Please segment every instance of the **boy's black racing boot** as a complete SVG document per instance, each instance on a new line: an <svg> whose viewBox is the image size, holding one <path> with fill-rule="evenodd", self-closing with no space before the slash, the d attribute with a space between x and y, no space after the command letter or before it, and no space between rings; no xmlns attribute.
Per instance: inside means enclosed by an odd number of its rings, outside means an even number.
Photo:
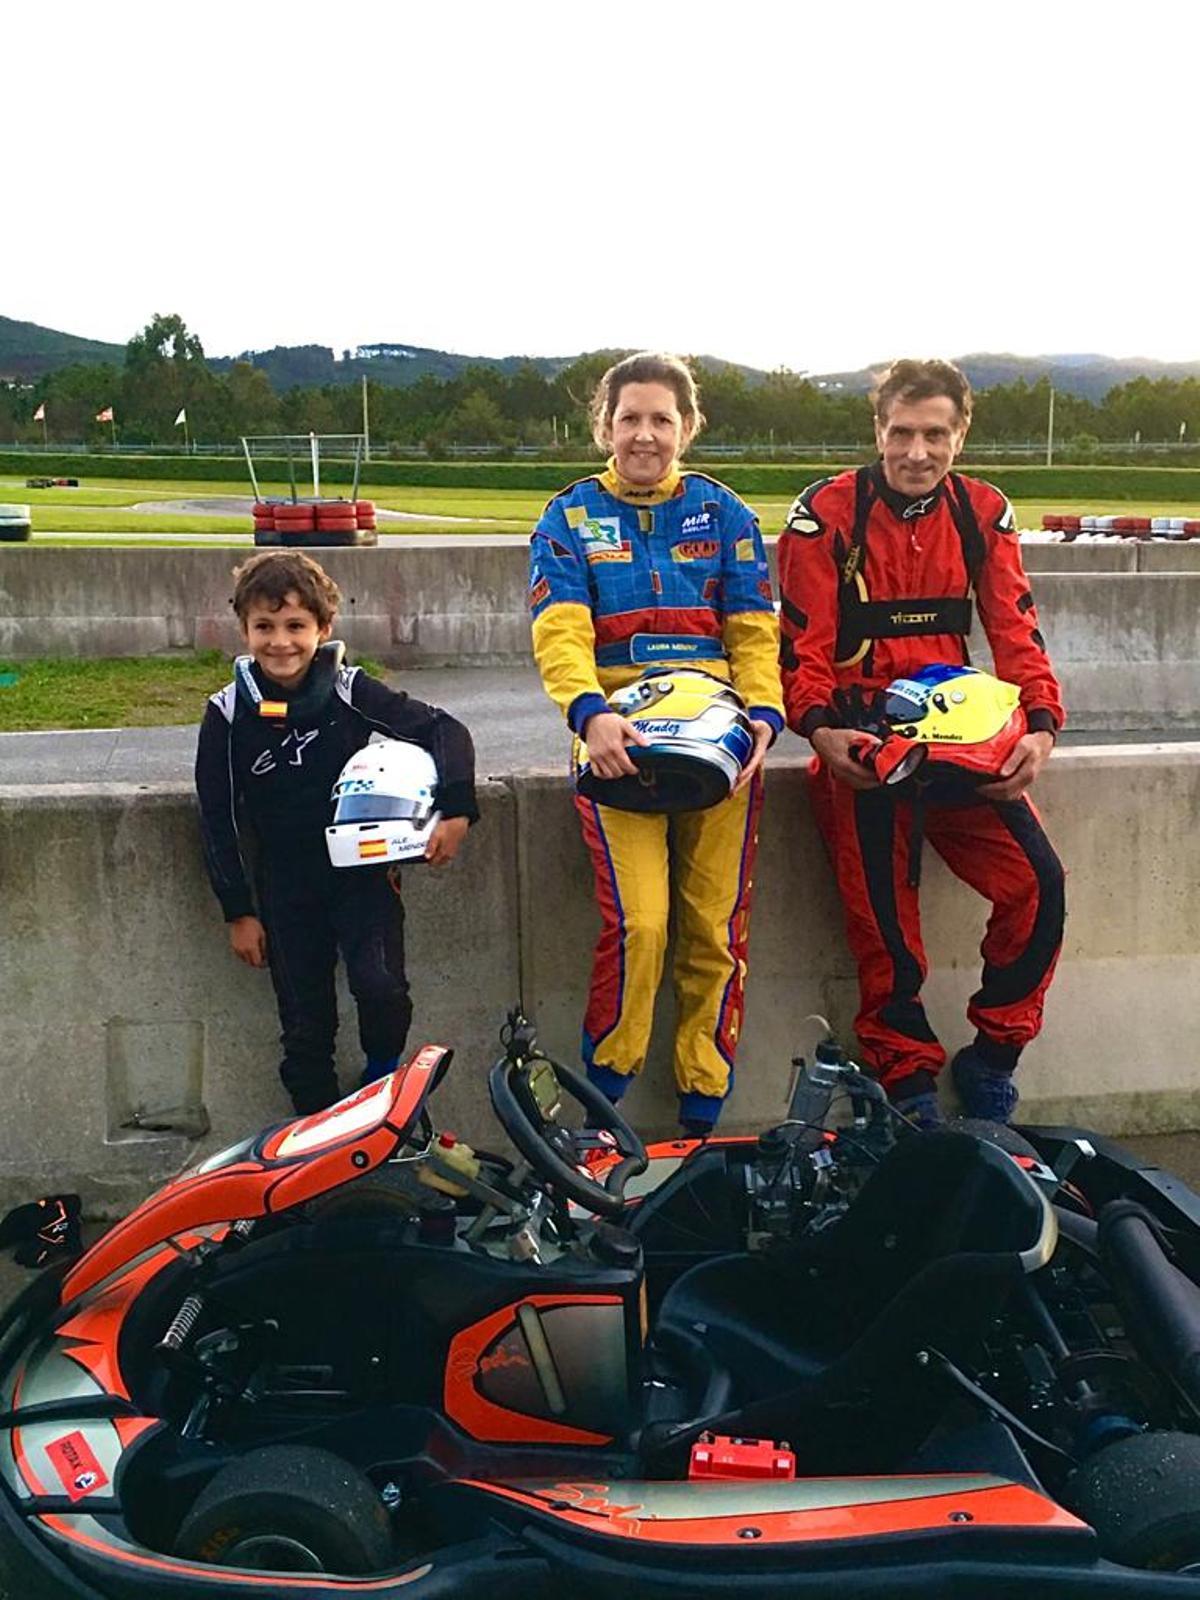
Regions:
<svg viewBox="0 0 1200 1600"><path fill-rule="evenodd" d="M966 1117L1005 1124L1010 1121L1020 1097L1012 1077L1019 1054L1019 1047L1002 1045L977 1033L976 1042L957 1051L951 1066L952 1077Z"/></svg>
<svg viewBox="0 0 1200 1600"><path fill-rule="evenodd" d="M291 1097L296 1116L314 1115L335 1105L342 1097L341 1091L335 1079L331 1079L327 1084L319 1083L298 1088L291 1091Z"/></svg>

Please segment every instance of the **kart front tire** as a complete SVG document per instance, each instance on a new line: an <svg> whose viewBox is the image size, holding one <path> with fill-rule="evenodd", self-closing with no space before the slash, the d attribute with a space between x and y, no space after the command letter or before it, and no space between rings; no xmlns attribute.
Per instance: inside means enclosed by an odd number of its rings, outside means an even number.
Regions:
<svg viewBox="0 0 1200 1600"><path fill-rule="evenodd" d="M1070 1480L1065 1497L1070 1508L1096 1530L1104 1554L1111 1560L1136 1568L1177 1572L1200 1572L1200 1436L1167 1431L1133 1435L1119 1441L1088 1460Z"/></svg>
<svg viewBox="0 0 1200 1600"><path fill-rule="evenodd" d="M966 1133L996 1146L1011 1155L1031 1157L1041 1162L1042 1158L1033 1144L1011 1126L979 1118L958 1117L946 1120L945 1127L950 1131Z"/></svg>
<svg viewBox="0 0 1200 1600"><path fill-rule="evenodd" d="M198 1497L180 1525L175 1552L185 1558L216 1565L264 1570L356 1575L379 1572L393 1563L393 1549L389 1517L374 1487L362 1472L332 1453L316 1447L282 1445L259 1448L218 1471Z"/></svg>
<svg viewBox="0 0 1200 1600"><path fill-rule="evenodd" d="M420 1210L410 1180L387 1165L326 1193L307 1204L305 1214L312 1221L349 1218L364 1219L392 1216L412 1217Z"/></svg>

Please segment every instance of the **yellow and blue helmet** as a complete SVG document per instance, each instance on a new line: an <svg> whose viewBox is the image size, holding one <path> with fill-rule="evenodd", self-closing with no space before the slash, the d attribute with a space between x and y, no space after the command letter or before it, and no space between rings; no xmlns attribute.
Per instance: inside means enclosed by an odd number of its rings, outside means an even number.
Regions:
<svg viewBox="0 0 1200 1600"><path fill-rule="evenodd" d="M967 666L929 664L909 676L891 681L883 692L882 718L891 737L923 746L926 758L919 771L923 782L947 776L982 783L994 778L1028 726L1017 686Z"/></svg>

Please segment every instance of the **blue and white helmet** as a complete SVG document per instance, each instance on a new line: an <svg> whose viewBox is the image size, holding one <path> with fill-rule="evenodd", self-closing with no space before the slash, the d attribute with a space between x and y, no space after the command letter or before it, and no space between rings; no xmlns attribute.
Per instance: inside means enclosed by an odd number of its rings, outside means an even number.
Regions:
<svg viewBox="0 0 1200 1600"><path fill-rule="evenodd" d="M398 740L390 739L370 743L347 761L333 789L334 817L325 834L330 860L335 867L351 867L423 859L431 835L441 816L436 810L437 768L431 755L419 746Z"/></svg>

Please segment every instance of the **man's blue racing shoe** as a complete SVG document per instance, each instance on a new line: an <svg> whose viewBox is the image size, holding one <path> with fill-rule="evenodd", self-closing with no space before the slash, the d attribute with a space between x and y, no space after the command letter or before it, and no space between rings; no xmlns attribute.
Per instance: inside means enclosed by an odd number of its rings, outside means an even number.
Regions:
<svg viewBox="0 0 1200 1600"><path fill-rule="evenodd" d="M973 1044L959 1050L953 1059L951 1070L953 1081L962 1102L964 1115L968 1118L1008 1124L1018 1103L1019 1095L1011 1073L987 1064Z"/></svg>

